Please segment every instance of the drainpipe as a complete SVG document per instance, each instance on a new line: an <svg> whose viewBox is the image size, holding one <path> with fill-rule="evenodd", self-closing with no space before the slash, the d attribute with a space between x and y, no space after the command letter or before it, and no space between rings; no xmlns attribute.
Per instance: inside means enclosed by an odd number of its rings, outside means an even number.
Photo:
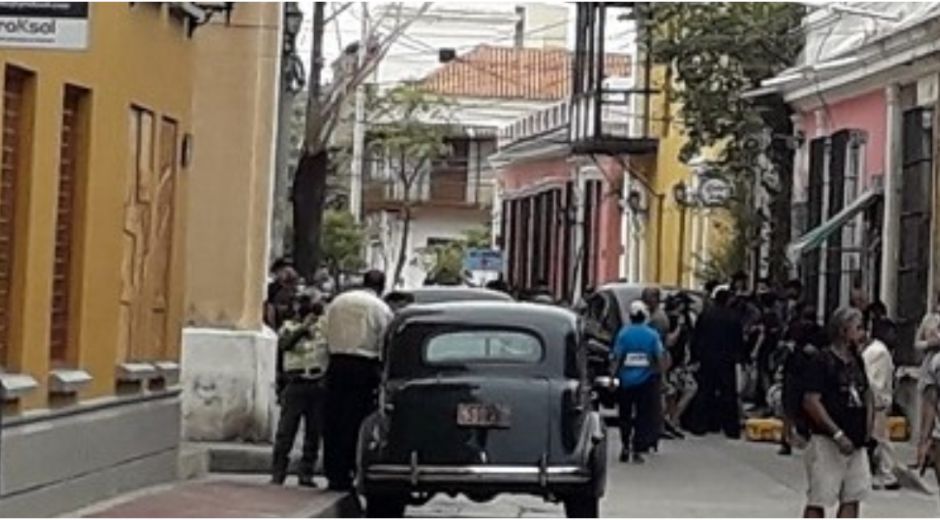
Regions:
<svg viewBox="0 0 940 520"><path fill-rule="evenodd" d="M897 319L897 269L899 258L899 244L901 201L901 146L902 116L900 104L900 88L896 83L885 88L886 100L886 119L887 125L885 159L884 190L884 215L882 225L882 245L880 298L886 305L889 317Z"/></svg>

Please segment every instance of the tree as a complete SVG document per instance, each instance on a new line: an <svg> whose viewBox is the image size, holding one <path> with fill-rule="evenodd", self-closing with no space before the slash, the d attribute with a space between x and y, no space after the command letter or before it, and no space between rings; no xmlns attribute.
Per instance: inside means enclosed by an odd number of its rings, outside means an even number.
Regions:
<svg viewBox="0 0 940 520"><path fill-rule="evenodd" d="M363 60L349 60L344 66L341 74L324 88L321 83L323 29L327 21L324 12L325 2L314 2L313 37L311 52L311 64L303 146L291 189L291 198L293 209L294 261L301 275L311 279L320 263L320 231L325 207L328 171L331 163L328 148L342 109L355 89L369 77L397 39L430 8L430 3L424 3L416 9L397 3L388 6L372 25L363 43L368 46Z"/></svg>
<svg viewBox="0 0 940 520"><path fill-rule="evenodd" d="M490 230L486 226L481 228L464 231L463 237L444 244L434 245L424 249L421 253L425 255L425 269L428 274L428 278L440 285L452 285L461 283L464 279L464 260L468 250L490 248Z"/></svg>
<svg viewBox="0 0 940 520"><path fill-rule="evenodd" d="M342 210L327 210L324 214L323 231L321 235L321 248L324 263L334 280L339 280L341 273L361 270L365 264L362 255L365 244L365 232L361 225L357 223L351 214Z"/></svg>
<svg viewBox="0 0 940 520"><path fill-rule="evenodd" d="M407 249L414 208L414 190L424 176L428 174L433 163L451 154L451 147L446 138L451 130L446 122L449 118L447 111L449 106L443 98L429 94L413 84L404 84L393 88L378 97L373 104L375 111L370 116L371 120L378 121L370 132L369 147L374 154L387 158L400 193L402 229L393 280L393 284L398 284L407 259Z"/></svg>
<svg viewBox="0 0 940 520"><path fill-rule="evenodd" d="M792 133L790 109L777 95L752 100L742 97L744 93L760 86L761 82L793 64L803 44L800 25L805 9L798 3L662 3L651 6L652 52L655 60L669 65L678 86L675 99L681 107L679 115L688 139L681 152L682 160L689 160L704 149L714 147L722 151L712 165L719 174L733 183L736 194L729 209L738 233L728 241L719 261L723 269L743 269L748 250L760 240L759 229L766 219L773 223L771 239L771 275L779 280L787 275L784 250L790 238L790 193L792 182L792 153L788 138ZM771 215L756 216L752 202L753 189L759 174L762 179L776 176L778 181L764 185L772 195Z"/></svg>

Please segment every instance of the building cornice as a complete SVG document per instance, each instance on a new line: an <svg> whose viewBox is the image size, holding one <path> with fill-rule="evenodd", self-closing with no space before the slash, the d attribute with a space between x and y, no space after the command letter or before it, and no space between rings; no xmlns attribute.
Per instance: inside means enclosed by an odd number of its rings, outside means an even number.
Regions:
<svg viewBox="0 0 940 520"><path fill-rule="evenodd" d="M802 110L810 110L824 104L820 97L824 98L826 103L832 103L896 83L910 82L940 69L940 18L932 18L923 22L867 44L851 55L858 57L859 63L836 73L818 74L784 90L784 99Z"/></svg>

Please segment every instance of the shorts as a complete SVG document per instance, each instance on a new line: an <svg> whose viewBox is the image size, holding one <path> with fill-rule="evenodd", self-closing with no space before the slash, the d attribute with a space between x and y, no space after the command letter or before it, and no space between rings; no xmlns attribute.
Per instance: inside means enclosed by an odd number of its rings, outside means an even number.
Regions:
<svg viewBox="0 0 940 520"><path fill-rule="evenodd" d="M813 434L804 453L804 461L807 473L808 488L807 505L824 508L846 503L860 502L867 496L872 484L867 449L857 449L850 455L842 455L836 442L828 437Z"/></svg>
<svg viewBox="0 0 940 520"><path fill-rule="evenodd" d="M667 373L664 383L664 394L671 397L688 393L694 393L697 389L697 383L694 377L693 371L685 367L676 367Z"/></svg>

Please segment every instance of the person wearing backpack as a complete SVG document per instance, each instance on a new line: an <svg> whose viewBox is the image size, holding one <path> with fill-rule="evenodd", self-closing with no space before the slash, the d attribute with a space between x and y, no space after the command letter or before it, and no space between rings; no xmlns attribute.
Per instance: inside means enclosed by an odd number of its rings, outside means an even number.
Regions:
<svg viewBox="0 0 940 520"><path fill-rule="evenodd" d="M816 311L814 307L802 305L794 311L794 319L790 324L786 333L785 357L781 362L781 400L782 408L780 415L783 422L780 455L786 456L791 454L793 445L804 446L809 435L805 414L802 409L803 392L803 378L806 368L813 356L817 355L826 343L825 332L816 320Z"/></svg>
<svg viewBox="0 0 940 520"><path fill-rule="evenodd" d="M871 477L867 449L870 444L873 414L872 395L860 350L866 340L862 312L855 308L840 308L834 312L829 324L830 345L809 359L801 385L803 392L803 410L807 416L810 435L808 444L804 453L808 484L807 498L804 516L808 518L820 518L825 516L826 508L838 504L838 517L859 517L860 504L871 488Z"/></svg>

